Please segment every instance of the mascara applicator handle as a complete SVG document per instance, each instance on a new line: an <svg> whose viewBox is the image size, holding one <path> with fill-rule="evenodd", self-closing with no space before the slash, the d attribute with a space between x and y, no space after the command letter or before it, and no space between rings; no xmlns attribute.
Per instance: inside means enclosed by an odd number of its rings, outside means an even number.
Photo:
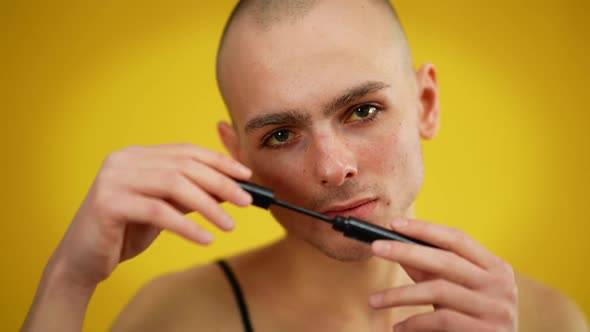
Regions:
<svg viewBox="0 0 590 332"><path fill-rule="evenodd" d="M274 199L274 192L267 188L259 186L249 182L239 180L235 180L240 187L252 195L253 200L252 205L265 209L268 209L271 204L275 202Z"/></svg>
<svg viewBox="0 0 590 332"><path fill-rule="evenodd" d="M436 247L428 243L411 238L400 234L379 226L351 217L335 216L332 228L342 233L347 237L362 241L369 244L376 240L394 240L406 243L426 246L436 248Z"/></svg>

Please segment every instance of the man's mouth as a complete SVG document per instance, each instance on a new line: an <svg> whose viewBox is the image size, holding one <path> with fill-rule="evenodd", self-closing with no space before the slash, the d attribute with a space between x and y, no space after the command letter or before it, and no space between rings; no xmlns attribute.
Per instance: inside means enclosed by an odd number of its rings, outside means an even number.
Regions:
<svg viewBox="0 0 590 332"><path fill-rule="evenodd" d="M327 208L322 213L332 218L338 215L345 217L351 216L366 221L373 211L377 204L377 199L373 198L364 198L342 203L334 204Z"/></svg>

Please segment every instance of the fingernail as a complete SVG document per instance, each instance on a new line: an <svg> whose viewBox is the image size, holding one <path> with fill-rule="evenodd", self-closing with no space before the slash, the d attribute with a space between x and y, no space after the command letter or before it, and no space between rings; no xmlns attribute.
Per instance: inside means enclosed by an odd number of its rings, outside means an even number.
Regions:
<svg viewBox="0 0 590 332"><path fill-rule="evenodd" d="M408 225L408 220L403 218L398 218L392 222L392 226L395 228L402 228Z"/></svg>
<svg viewBox="0 0 590 332"><path fill-rule="evenodd" d="M252 202L252 195L242 189L237 189L239 190L239 194L238 200L237 202L239 206L247 206L251 204Z"/></svg>
<svg viewBox="0 0 590 332"><path fill-rule="evenodd" d="M241 164L238 164L238 170L242 176L246 177L250 177L252 172L250 169L245 166Z"/></svg>
<svg viewBox="0 0 590 332"><path fill-rule="evenodd" d="M228 216L226 216L223 221L223 229L226 231L230 231L234 229L236 225L234 219Z"/></svg>
<svg viewBox="0 0 590 332"><path fill-rule="evenodd" d="M202 232L204 233L201 233L200 237L202 244L207 245L213 242L214 238L214 236L210 233L206 232Z"/></svg>
<svg viewBox="0 0 590 332"><path fill-rule="evenodd" d="M369 299L369 304L374 307L375 307L379 306L382 302L383 298L383 294L379 293L380 294L375 294L370 296Z"/></svg>
<svg viewBox="0 0 590 332"><path fill-rule="evenodd" d="M391 244L386 241L377 241L373 243L373 249L376 254L382 256L386 255L390 250L391 248Z"/></svg>

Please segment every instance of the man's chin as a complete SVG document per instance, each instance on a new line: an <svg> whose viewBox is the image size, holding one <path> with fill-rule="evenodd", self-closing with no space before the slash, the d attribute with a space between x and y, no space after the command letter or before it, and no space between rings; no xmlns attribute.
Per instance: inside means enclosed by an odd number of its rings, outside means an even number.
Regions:
<svg viewBox="0 0 590 332"><path fill-rule="evenodd" d="M308 241L311 245L331 258L341 261L350 262L363 261L367 260L373 256L370 245L354 240L343 237L342 238L336 239L332 238L328 240L313 239Z"/></svg>

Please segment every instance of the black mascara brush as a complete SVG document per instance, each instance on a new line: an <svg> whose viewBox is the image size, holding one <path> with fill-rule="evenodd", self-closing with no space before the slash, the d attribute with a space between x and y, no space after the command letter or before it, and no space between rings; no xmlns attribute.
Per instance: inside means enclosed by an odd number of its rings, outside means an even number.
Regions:
<svg viewBox="0 0 590 332"><path fill-rule="evenodd" d="M246 191L252 195L253 199L252 205L265 209L269 209L270 205L273 204L313 217L332 224L333 229L342 233L347 237L355 239L369 244L376 240L395 240L407 243L435 247L428 243L405 236L384 228L353 217L349 217L337 216L333 218L274 198L274 191L248 182L236 180L239 185Z"/></svg>

